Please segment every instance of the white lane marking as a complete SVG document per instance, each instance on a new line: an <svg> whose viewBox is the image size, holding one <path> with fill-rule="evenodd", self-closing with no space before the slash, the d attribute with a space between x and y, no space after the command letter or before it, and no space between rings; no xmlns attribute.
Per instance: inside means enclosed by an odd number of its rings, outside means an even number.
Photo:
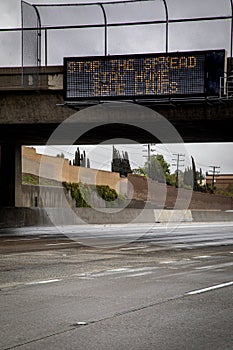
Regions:
<svg viewBox="0 0 233 350"><path fill-rule="evenodd" d="M23 241L28 241L42 239L38 237L34 237L36 238L21 238L18 240Z"/></svg>
<svg viewBox="0 0 233 350"><path fill-rule="evenodd" d="M103 277L110 276L110 277L113 276L116 278L128 277L129 275L130 273L130 276L138 275L149 274L153 273L154 270L159 269L159 267L143 267L141 268L123 268L113 269L102 271L89 273L75 274L71 276L73 276L84 279L90 279ZM118 276L121 275L120 277L115 277L116 276ZM127 274L129 274L128 275L124 275Z"/></svg>
<svg viewBox="0 0 233 350"><path fill-rule="evenodd" d="M119 269L117 270L107 270L110 274L112 271L115 272L120 272L133 273L137 273L143 271L154 270L159 268L157 267L148 266L146 267L130 268Z"/></svg>
<svg viewBox="0 0 233 350"><path fill-rule="evenodd" d="M226 287L233 285L233 281L229 282L223 283L222 284L216 285L201 289L192 291L190 292L185 293L185 295L194 295L199 294L210 291Z"/></svg>
<svg viewBox="0 0 233 350"><path fill-rule="evenodd" d="M109 272L114 272L112 273L117 272L115 273L120 272L128 271L128 268L120 268L116 269L111 269L106 271Z"/></svg>
<svg viewBox="0 0 233 350"><path fill-rule="evenodd" d="M47 280L39 281L29 282L25 284L27 285L31 285L44 284L58 282L62 281L62 279L50 279L52 280Z"/></svg>
<svg viewBox="0 0 233 350"><path fill-rule="evenodd" d="M72 325L75 326L87 325L87 322L86 322L81 321L77 322L74 324Z"/></svg>
<svg viewBox="0 0 233 350"><path fill-rule="evenodd" d="M47 244L47 246L51 246L66 245L76 244L79 242L65 242L63 243L59 243Z"/></svg>
<svg viewBox="0 0 233 350"><path fill-rule="evenodd" d="M3 240L3 242L16 242L20 239L5 239L7 240Z"/></svg>
<svg viewBox="0 0 233 350"><path fill-rule="evenodd" d="M86 277L88 278L101 277L116 274L124 272L128 272L131 270L128 268L120 268L116 269L108 270L96 272L85 273L79 274L73 274L72 276L80 277L82 278Z"/></svg>
<svg viewBox="0 0 233 350"><path fill-rule="evenodd" d="M138 273L124 276L127 278L136 277L138 277L146 275L152 274L152 271L148 271L146 272Z"/></svg>
<svg viewBox="0 0 233 350"><path fill-rule="evenodd" d="M146 246L141 246L139 247L133 247L129 248L131 247L127 248L122 248L119 250L123 251L127 251L140 249L144 249L145 247Z"/></svg>
<svg viewBox="0 0 233 350"><path fill-rule="evenodd" d="M34 238L25 238L11 239L6 239L2 241L4 242L12 242L25 241L29 241L41 239L38 237Z"/></svg>
<svg viewBox="0 0 233 350"><path fill-rule="evenodd" d="M0 289L3 288L10 288L15 287L28 285L27 286L33 285L44 284L50 283L63 281L61 280L63 279L54 279L52 280L37 281L27 282L20 282L10 283L6 283L2 285L0 285Z"/></svg>
<svg viewBox="0 0 233 350"><path fill-rule="evenodd" d="M200 259L211 258L211 256L209 255L203 255L201 256L195 256L194 259Z"/></svg>
<svg viewBox="0 0 233 350"><path fill-rule="evenodd" d="M232 266L233 264L233 262L228 262L230 263L225 263L213 265L210 265L198 267L194 268L197 270L213 269L219 269L217 268Z"/></svg>
<svg viewBox="0 0 233 350"><path fill-rule="evenodd" d="M0 284L0 289L6 288L10 288L24 285L24 283L19 282L16 282L12 283L5 283L1 285Z"/></svg>
<svg viewBox="0 0 233 350"><path fill-rule="evenodd" d="M171 260L169 261L162 261L158 263L160 264L170 264L176 262L175 260Z"/></svg>
<svg viewBox="0 0 233 350"><path fill-rule="evenodd" d="M205 266L197 267L194 269L198 270L211 269L219 268L218 267L220 266L208 265L210 266Z"/></svg>

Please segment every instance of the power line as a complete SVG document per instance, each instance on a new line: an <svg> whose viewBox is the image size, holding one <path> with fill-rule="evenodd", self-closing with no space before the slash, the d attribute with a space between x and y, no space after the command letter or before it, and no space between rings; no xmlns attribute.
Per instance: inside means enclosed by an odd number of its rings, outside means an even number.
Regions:
<svg viewBox="0 0 233 350"><path fill-rule="evenodd" d="M166 151L160 148L156 145L156 148L158 153L164 155L162 156L172 158L172 154L171 153L167 153L170 151Z"/></svg>
<svg viewBox="0 0 233 350"><path fill-rule="evenodd" d="M209 166L208 165L197 162L196 163L198 167L206 168L206 170Z"/></svg>

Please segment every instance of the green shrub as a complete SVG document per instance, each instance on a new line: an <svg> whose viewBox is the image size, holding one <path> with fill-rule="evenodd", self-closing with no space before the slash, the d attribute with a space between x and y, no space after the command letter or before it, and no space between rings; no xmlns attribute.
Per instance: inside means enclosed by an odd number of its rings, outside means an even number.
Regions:
<svg viewBox="0 0 233 350"><path fill-rule="evenodd" d="M24 173L23 175L22 173L22 184L38 185L39 181L38 176L32 175L33 174L28 174Z"/></svg>
<svg viewBox="0 0 233 350"><path fill-rule="evenodd" d="M111 206L115 203L111 203L114 202L117 198L121 202L126 199L123 195L119 197L116 191L108 186L109 185L89 185L81 183L71 183L63 182L63 186L69 191L70 191L72 198L75 199L76 203L76 207L90 207L89 203L91 195L93 192L97 192L97 193L103 200L107 202L105 206Z"/></svg>
<svg viewBox="0 0 233 350"><path fill-rule="evenodd" d="M37 175L27 173L23 173L22 176L22 184L31 185L49 186L54 186L58 187L61 185L59 181L47 178L41 177L40 177Z"/></svg>
<svg viewBox="0 0 233 350"><path fill-rule="evenodd" d="M107 185L97 185L96 187L98 195L104 200L108 202L111 202L116 200L118 196L116 191L113 189L112 189Z"/></svg>
<svg viewBox="0 0 233 350"><path fill-rule="evenodd" d="M63 182L63 186L69 191L71 192L71 195L74 200L75 198L76 206L77 207L90 207L90 205L88 204L91 192L89 186L81 183L71 183Z"/></svg>

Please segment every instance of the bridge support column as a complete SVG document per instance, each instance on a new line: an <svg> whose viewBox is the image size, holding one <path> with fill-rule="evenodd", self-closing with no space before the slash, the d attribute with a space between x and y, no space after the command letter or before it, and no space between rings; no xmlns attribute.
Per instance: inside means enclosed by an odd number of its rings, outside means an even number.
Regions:
<svg viewBox="0 0 233 350"><path fill-rule="evenodd" d="M0 207L17 207L21 206L22 188L22 164L21 145L9 144L2 144L0 147Z"/></svg>

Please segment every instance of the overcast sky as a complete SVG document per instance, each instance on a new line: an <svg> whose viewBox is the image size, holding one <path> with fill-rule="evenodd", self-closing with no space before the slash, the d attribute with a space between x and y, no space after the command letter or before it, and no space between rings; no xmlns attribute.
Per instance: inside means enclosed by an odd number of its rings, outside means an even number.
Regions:
<svg viewBox="0 0 233 350"><path fill-rule="evenodd" d="M191 156L193 156L195 160L197 168L201 168L204 173L211 170L210 165L221 166L221 173L233 173L233 164L232 160L233 150L233 144L185 144L180 146L178 145L164 145L160 144L151 146L152 151L151 154L162 154L167 162L171 165L170 169L172 173L176 170L176 166L172 166L172 164L176 163L174 153L185 153L184 163L181 162L180 170L184 170L186 166L191 166ZM90 160L92 169L93 168L111 171L112 151L112 146L105 144L93 146L81 146L79 147L81 151L85 150ZM128 152L132 169L142 166L147 159L147 145L132 144L130 145L120 145L118 144L114 146L121 152L124 151ZM38 153L53 155L64 153L65 157L71 160L73 159L77 146L70 147L64 146L49 146L45 148L41 146L36 147Z"/></svg>
<svg viewBox="0 0 233 350"><path fill-rule="evenodd" d="M169 51L215 49L225 49L230 53L230 21L224 21L170 25L169 40ZM49 44L48 59L49 64L62 64L64 56L102 55L104 50L103 41L103 30L93 30L57 31L49 32L48 39ZM133 27L109 30L108 54L120 54L165 51L165 32L164 25L157 26ZM170 18L180 18L197 16L230 15L230 0L167 0ZM207 171L209 165L220 165L222 173L233 173L233 164L232 160L233 144L217 144L193 145L185 145L189 153L194 156L197 166ZM138 4L111 6L106 7L109 22L141 20L151 20L164 18L163 0L158 0L148 3L142 2ZM71 8L55 9L51 10L40 7L41 16L43 25L57 25L91 23L102 23L102 14L98 7L79 9ZM2 33L0 35L0 66L21 66L21 38L19 33ZM21 13L20 0L0 0L0 28L21 27ZM94 168L102 167L106 159L111 159L111 147L102 145L97 148L82 147L82 149L92 149L91 163ZM145 160L142 146L132 146L126 146L131 160L137 167L141 165ZM60 0L28 0L28 2L40 4L63 3L84 3L90 1ZM172 163L171 154L166 151L166 146L159 145L155 147L156 152L164 154L168 161ZM174 153L179 152L179 147L174 145ZM60 149L53 148L53 153L59 153ZM70 150L65 156L72 158ZM126 149L125 145L122 149Z"/></svg>
<svg viewBox="0 0 233 350"><path fill-rule="evenodd" d="M218 48L230 51L230 20L223 21L186 23L178 24L170 24L169 35L169 51L193 50L214 49ZM62 64L64 56L95 55L100 55L104 54L103 35L103 29L96 29L82 30L48 31L48 64ZM108 54L160 52L165 50L165 24L158 25L117 28L109 28L108 33ZM99 6L84 7L39 7L42 25L47 26L103 23L103 16ZM230 0L166 0L168 5L170 19L200 16L231 15ZM136 3L124 5L105 6L109 22L158 20L165 19L164 9L162 0L144 1ZM0 65L21 65L21 46L20 33L1 33L0 44ZM0 27L21 27L21 0L0 0ZM85 0L28 0L29 3L46 4L56 3L60 4L75 3L85 3L90 2ZM33 11L25 16L28 21L28 26L32 25L35 17ZM43 43L44 37L42 32L42 64L44 57Z"/></svg>

